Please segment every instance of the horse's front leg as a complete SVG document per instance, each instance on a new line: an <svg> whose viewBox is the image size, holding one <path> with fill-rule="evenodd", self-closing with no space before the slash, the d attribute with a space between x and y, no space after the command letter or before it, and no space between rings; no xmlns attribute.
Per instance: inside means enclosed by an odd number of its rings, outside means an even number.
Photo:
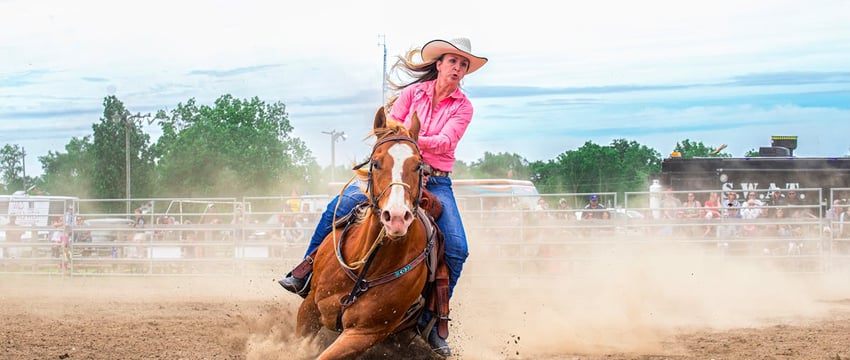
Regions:
<svg viewBox="0 0 850 360"><path fill-rule="evenodd" d="M344 330L328 348L320 354L317 360L323 360L354 359L361 355L375 344L385 339L387 334L365 333L358 329L353 328Z"/></svg>
<svg viewBox="0 0 850 360"><path fill-rule="evenodd" d="M296 336L303 337L314 336L319 332L322 326L320 320L320 313L314 297L314 292L310 292L300 305L297 315L296 332Z"/></svg>

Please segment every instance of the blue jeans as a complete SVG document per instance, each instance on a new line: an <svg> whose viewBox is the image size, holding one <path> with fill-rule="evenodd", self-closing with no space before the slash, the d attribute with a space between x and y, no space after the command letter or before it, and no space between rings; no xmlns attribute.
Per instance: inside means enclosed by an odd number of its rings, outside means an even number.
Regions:
<svg viewBox="0 0 850 360"><path fill-rule="evenodd" d="M436 222L438 227L445 237L445 259L450 272L449 283L451 296L459 278L464 264L468 256L468 245L460 214L452 189L452 180L448 177L439 177L431 176L425 187L438 198L442 204L442 214ZM336 217L344 216L350 212L356 204L367 199L357 185L349 185L342 194L335 197L330 202L322 215L309 244L305 256L313 252L331 231L335 208L339 202Z"/></svg>

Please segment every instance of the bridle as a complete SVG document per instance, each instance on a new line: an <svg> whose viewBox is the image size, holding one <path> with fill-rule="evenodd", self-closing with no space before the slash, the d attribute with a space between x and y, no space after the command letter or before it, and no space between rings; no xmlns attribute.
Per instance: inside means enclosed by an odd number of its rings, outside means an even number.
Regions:
<svg viewBox="0 0 850 360"><path fill-rule="evenodd" d="M354 285L350 293L340 299L341 306L337 316L336 323L337 331L342 332L344 328L342 319L344 311L361 295L372 287L388 283L400 277L423 262L427 257L435 243L433 232L429 234L428 243L418 256L397 270L387 273L370 280L365 278L367 272L379 249L383 245L384 229L382 228L380 233L366 254L364 258L356 262L355 266L348 265L341 256L341 241L337 242L337 236L333 234L337 259L342 267L343 271L354 281ZM418 184L419 190L414 200L412 213L423 217L424 211L419 208L424 190L422 182L426 172L426 164L422 161L418 145L414 139L408 136L388 136L376 142L368 159L362 163L355 166L352 170L358 170L369 164L368 176L366 186L370 196L370 205L374 214L381 214L382 210L379 205L379 201L393 185L403 186L407 192L411 191L409 184L399 181L393 181L379 192L374 191L374 183L372 173L373 167L376 161L373 157L379 146L389 142L409 142L420 156L420 161L415 168L418 173ZM351 271L362 266L361 270L358 275ZM343 232L347 230L347 225Z"/></svg>
<svg viewBox="0 0 850 360"><path fill-rule="evenodd" d="M372 213L380 215L382 210L378 202L393 185L399 185L410 191L410 185L403 182L394 181L389 184L379 193L374 191L374 183L372 173L372 167L375 163L374 155L379 146L389 142L398 141L410 142L418 155L420 154L418 145L414 139L408 136L398 135L394 136L389 136L378 140L374 146L368 159L352 168L356 171L369 164L369 167L366 188L370 195L369 204L364 205L372 208ZM385 231L383 227L364 258L350 264L343 259L341 252L341 236L338 237L336 233L336 226L332 226L331 233L335 244L334 246L337 259L340 265L347 270L353 270L358 268L369 262L377 249L383 242ZM421 154L420 161L417 165L419 191L413 202L413 208L411 212L416 215L419 211L422 197L424 189L422 183L423 179L426 175L427 164L421 161ZM334 216L333 223L336 223L336 214L341 203L337 202L337 207L333 212ZM354 176L340 191L340 197L344 190L354 178ZM347 231L347 227L343 231Z"/></svg>
<svg viewBox="0 0 850 360"><path fill-rule="evenodd" d="M383 144L390 142L410 142L418 155L420 153L419 148L417 143L412 137L399 135L397 136L389 136L379 140L373 147L372 152L367 160L355 166L352 170L357 170L369 164L368 174L366 187L370 197L371 207L375 213L380 214L382 210L379 205L379 201L392 186L397 185L403 186L409 193L411 190L409 184L399 181L393 181L385 187L379 192L375 192L372 174L372 170L376 160L373 158L376 149ZM421 202L423 190L422 180L425 175L425 165L420 156L420 161L415 168L418 173L418 182L419 190L414 199L412 212L415 214Z"/></svg>

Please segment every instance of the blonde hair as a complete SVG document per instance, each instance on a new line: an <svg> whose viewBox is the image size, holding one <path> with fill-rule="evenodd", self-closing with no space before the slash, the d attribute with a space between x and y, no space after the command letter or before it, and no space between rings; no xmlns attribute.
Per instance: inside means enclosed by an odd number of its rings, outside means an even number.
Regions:
<svg viewBox="0 0 850 360"><path fill-rule="evenodd" d="M395 92L388 100L385 105L385 109L388 114L400 91L409 86L418 83L436 79L438 75L436 62L442 60L442 56L430 61L420 62L415 61L414 58L418 56L421 58L421 48L416 48L408 51L406 54L397 56L396 62L392 66L387 76L388 87ZM407 83L397 83L392 80L390 74L403 75L414 79Z"/></svg>

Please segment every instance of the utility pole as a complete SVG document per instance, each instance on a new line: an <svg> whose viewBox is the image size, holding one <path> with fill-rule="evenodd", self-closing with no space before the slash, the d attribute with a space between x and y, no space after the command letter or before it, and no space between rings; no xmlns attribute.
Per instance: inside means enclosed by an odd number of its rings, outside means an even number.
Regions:
<svg viewBox="0 0 850 360"><path fill-rule="evenodd" d="M25 164L26 154L25 150L22 146L21 149L21 156L22 174L23 172L22 179L24 189L28 188L27 187L26 178L26 169Z"/></svg>
<svg viewBox="0 0 850 360"><path fill-rule="evenodd" d="M132 214L131 209L131 168L130 145L130 130L135 128L136 120L143 118L148 118L152 115L150 113L143 115L139 113L132 115L129 111L125 110L120 119L125 127L125 183L126 205L126 212L128 216Z"/></svg>
<svg viewBox="0 0 850 360"><path fill-rule="evenodd" d="M126 184L125 182L126 204L126 210L128 217L131 212L131 205L130 201L131 197L131 164L129 148L130 148L129 136L130 130L130 120L125 112L124 122L125 126L125 176Z"/></svg>
<svg viewBox="0 0 850 360"><path fill-rule="evenodd" d="M339 132L335 130L328 131L322 131L322 133L326 134L331 136L331 182L335 181L335 144L339 139L346 140L347 137L344 131Z"/></svg>
<svg viewBox="0 0 850 360"><path fill-rule="evenodd" d="M380 34L382 35L378 35L378 46L381 46L383 50L383 60L382 83L382 99L381 104L385 104L387 101L386 93L387 87L387 64L386 60L387 56L386 43L386 38L385 34Z"/></svg>

